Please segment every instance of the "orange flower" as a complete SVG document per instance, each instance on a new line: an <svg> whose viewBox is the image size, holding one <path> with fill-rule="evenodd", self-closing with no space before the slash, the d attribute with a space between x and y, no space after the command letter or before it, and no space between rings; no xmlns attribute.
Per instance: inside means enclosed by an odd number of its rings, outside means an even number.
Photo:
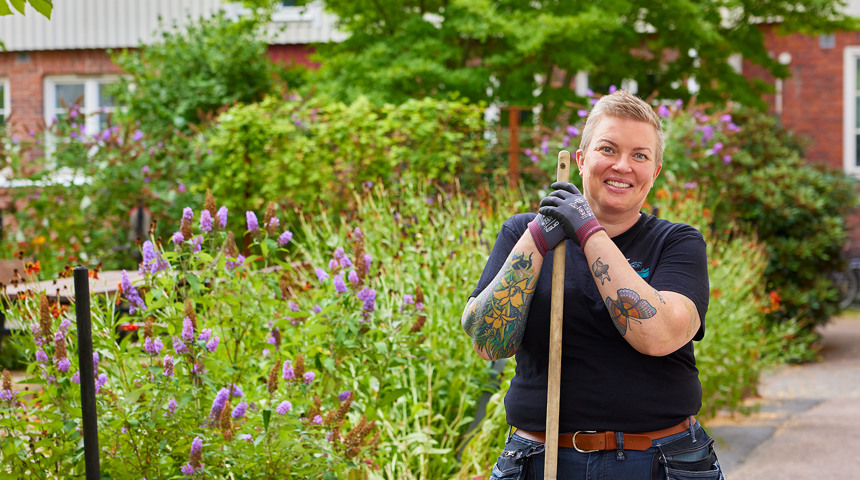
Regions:
<svg viewBox="0 0 860 480"><path fill-rule="evenodd" d="M26 272L28 276L31 275L35 274L40 272L41 267L40 266L40 262L38 259L35 263L31 262L28 262L25 266Z"/></svg>
<svg viewBox="0 0 860 480"><path fill-rule="evenodd" d="M711 295L714 300L716 300L720 298L722 294L722 291L717 288L715 288L711 290Z"/></svg>

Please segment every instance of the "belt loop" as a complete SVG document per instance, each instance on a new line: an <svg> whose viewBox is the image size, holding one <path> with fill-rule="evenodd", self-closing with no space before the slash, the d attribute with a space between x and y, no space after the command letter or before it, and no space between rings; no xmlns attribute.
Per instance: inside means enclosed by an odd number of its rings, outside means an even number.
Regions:
<svg viewBox="0 0 860 480"><path fill-rule="evenodd" d="M624 436L623 432L615 432L616 442L616 461L625 461L624 444Z"/></svg>
<svg viewBox="0 0 860 480"><path fill-rule="evenodd" d="M692 443L696 443L697 441L694 431L693 426L694 428L694 418L692 415L688 418L689 426L689 431L692 439Z"/></svg>

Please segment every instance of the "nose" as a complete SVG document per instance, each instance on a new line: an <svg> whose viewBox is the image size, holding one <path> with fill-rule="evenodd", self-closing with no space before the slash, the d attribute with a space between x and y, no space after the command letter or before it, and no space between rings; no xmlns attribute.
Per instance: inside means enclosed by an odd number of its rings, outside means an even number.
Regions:
<svg viewBox="0 0 860 480"><path fill-rule="evenodd" d="M630 172L632 169L631 165L633 164L627 155L620 155L615 163L613 163L612 168L614 171L621 172Z"/></svg>

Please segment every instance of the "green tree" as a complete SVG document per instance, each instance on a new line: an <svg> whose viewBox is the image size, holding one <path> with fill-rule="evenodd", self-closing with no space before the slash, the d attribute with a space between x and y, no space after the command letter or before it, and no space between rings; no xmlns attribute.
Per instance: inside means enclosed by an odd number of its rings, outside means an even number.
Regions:
<svg viewBox="0 0 860 480"><path fill-rule="evenodd" d="M328 10L339 16L339 27L351 35L343 42L321 46L318 89L346 101L363 93L376 100L398 103L407 97L443 96L455 91L475 101L484 100L523 105L539 104L553 112L572 99L569 86L577 71L587 71L595 91L626 80L635 80L643 97L658 91L661 97L687 99L691 95L686 80L692 77L699 79L699 100L716 103L729 99L762 107L761 94L771 87L752 81L735 72L726 60L735 53L781 78L790 73L766 52L760 25L767 21L779 20L779 33L815 33L857 28L856 19L841 13L842 0L778 0L767 2L756 0L670 0L644 3L632 0L403 0L324 0Z"/></svg>

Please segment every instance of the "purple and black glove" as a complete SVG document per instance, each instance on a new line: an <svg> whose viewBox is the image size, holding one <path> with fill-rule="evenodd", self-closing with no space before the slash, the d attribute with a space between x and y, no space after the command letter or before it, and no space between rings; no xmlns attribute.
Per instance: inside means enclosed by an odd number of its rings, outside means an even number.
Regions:
<svg viewBox="0 0 860 480"><path fill-rule="evenodd" d="M539 215L528 226L540 254L544 255L566 237L574 240L582 249L592 234L604 229L597 220L585 198L573 184L565 182L555 182L550 187L556 189L540 202Z"/></svg>

